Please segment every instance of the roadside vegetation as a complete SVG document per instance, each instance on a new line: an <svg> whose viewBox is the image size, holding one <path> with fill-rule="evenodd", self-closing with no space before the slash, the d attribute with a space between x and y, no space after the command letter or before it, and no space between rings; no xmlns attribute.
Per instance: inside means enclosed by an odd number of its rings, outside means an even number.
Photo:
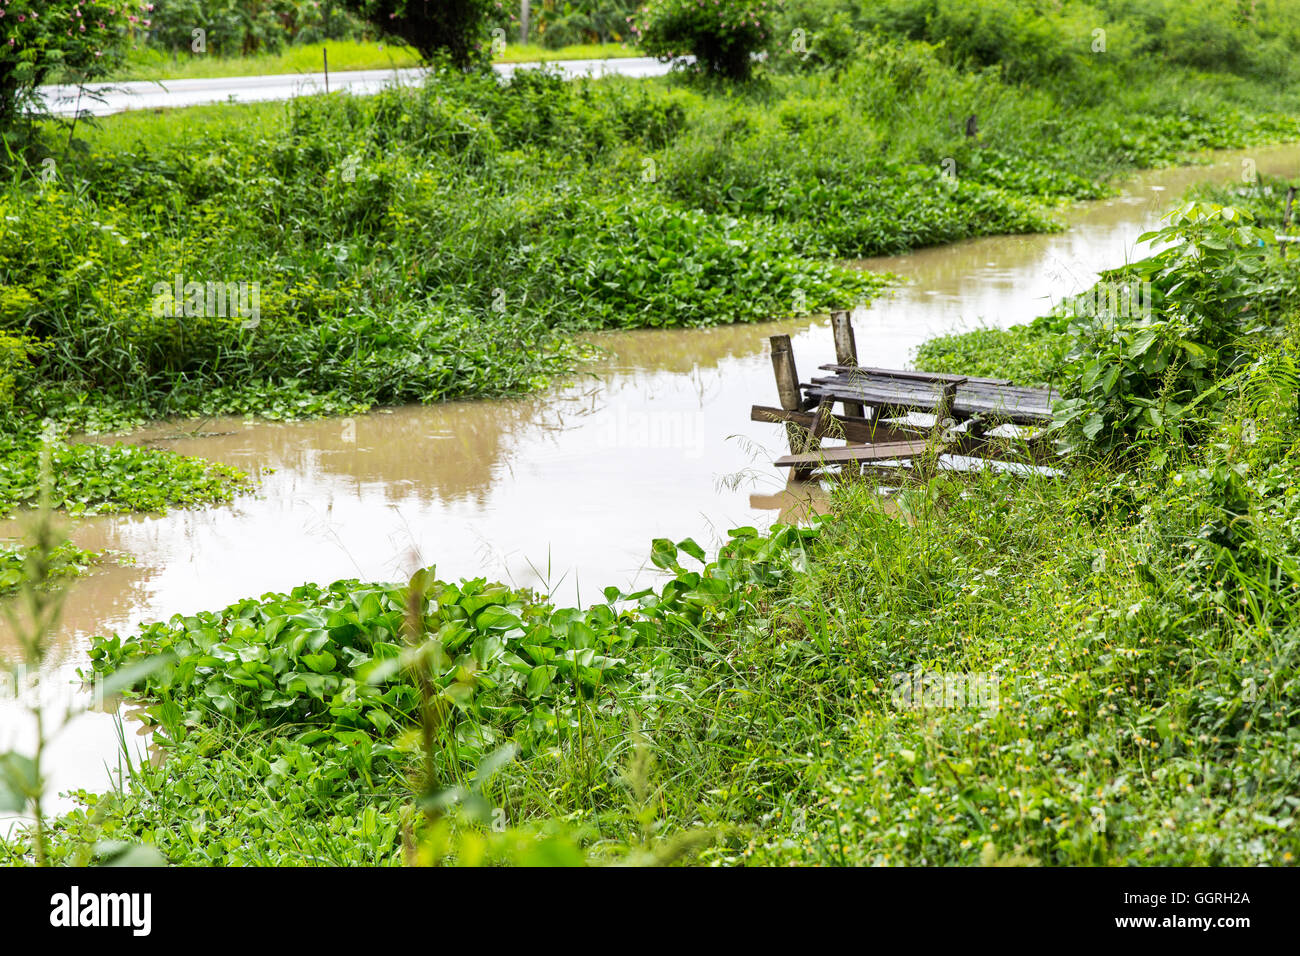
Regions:
<svg viewBox="0 0 1300 956"><path fill-rule="evenodd" d="M1278 241L1288 183L1268 180L1191 195L1157 235L1160 251L1101 280L1151 282L1153 312L1047 316L1023 328L944 337L921 348L918 365L1051 384L1063 394L1051 427L1063 456L1053 472L943 472L882 497L871 480L836 485L831 514L806 528L738 529L712 560L694 541L654 541L651 556L667 583L574 610L486 581L441 582L432 568L406 582L309 584L96 639L86 677L108 679L142 704L166 761L131 764L115 793L77 795L81 808L0 844L3 862L105 861L128 846L153 847L171 864L697 863L708 864L1291 864L1300 848L1298 682L1296 445L1300 288ZM47 128L22 147L0 199L0 306L9 434L39 457L29 471L48 502L76 465L51 472L37 424L96 430L163 415L327 413L525 390L575 367L578 331L750 321L871 299L887 282L841 262L984 234L1051 230L1059 203L1106 195L1113 176L1208 149L1297 139L1300 114L1275 51L1300 47L1289 6L1224 21L1213 4L894 3L800 5L817 58L770 56L753 82L728 86L725 66L653 82L564 82L543 72L498 79L439 68L419 90L117 119L77 132L78 149ZM173 277L261 283L258 315L168 314ZM40 766L0 758L0 807L40 807ZM106 507L136 506L110 484L92 499ZM1075 29L1107 23L1106 50ZM56 541L33 542L42 569Z"/></svg>
<svg viewBox="0 0 1300 956"><path fill-rule="evenodd" d="M341 40L332 42L296 45L277 52L234 57L207 57L185 56L147 48L133 50L124 63L108 80L113 81L159 81L266 75L318 73L322 71L327 56L330 74L345 71L413 68L421 65L420 55L408 48L381 43L356 40ZM560 60L621 58L641 55L639 51L622 44L578 44L555 48L532 44L525 45L510 43L491 59L498 63L551 62Z"/></svg>

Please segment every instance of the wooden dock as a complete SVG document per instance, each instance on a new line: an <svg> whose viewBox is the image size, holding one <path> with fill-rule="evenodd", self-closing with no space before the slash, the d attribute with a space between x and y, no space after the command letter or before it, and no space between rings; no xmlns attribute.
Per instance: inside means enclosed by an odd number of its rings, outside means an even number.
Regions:
<svg viewBox="0 0 1300 956"><path fill-rule="evenodd" d="M836 349L836 363L818 369L832 374L799 381L788 335L771 336L772 357L780 407L753 405L750 420L785 423L791 452L775 461L775 466L793 468L791 478L806 479L816 470L834 466L851 469L883 463L905 468L915 459L920 471L930 472L941 454L1033 463L1045 463L1052 453L1040 429L1052 420L1052 404L1059 396L1052 390L1014 386L1009 380L860 366L848 311L836 311L830 316ZM993 436L988 433L1006 424L1034 430L1029 435ZM916 425L911 415L918 412L933 417L934 425ZM848 443L843 447L821 447L825 438L842 438Z"/></svg>

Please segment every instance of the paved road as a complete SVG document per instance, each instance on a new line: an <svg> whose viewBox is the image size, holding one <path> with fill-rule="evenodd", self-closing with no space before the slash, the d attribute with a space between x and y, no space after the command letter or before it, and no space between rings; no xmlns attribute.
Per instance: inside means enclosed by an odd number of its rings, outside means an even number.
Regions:
<svg viewBox="0 0 1300 956"><path fill-rule="evenodd" d="M41 91L51 112L67 116L80 111L96 115L106 115L127 110L188 106L216 102L281 100L325 91L325 76L322 72L265 76L159 81L138 81L88 86L81 94L76 86L44 86ZM651 58L616 58L612 59L555 61L548 64L569 77L616 74L635 77L658 76L668 72L670 66ZM371 94L388 85L418 83L424 71L420 68L331 72L328 79L330 92L345 89L354 94ZM495 64L496 71L507 76L519 69L536 68L540 63Z"/></svg>

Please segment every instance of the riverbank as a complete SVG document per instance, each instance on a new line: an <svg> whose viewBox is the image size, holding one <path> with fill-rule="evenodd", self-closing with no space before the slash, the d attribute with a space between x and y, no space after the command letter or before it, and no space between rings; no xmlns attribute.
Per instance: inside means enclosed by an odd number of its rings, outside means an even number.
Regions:
<svg viewBox="0 0 1300 956"><path fill-rule="evenodd" d="M594 334L583 340L601 350L573 381L516 398L411 406L336 419L267 423L236 416L154 426L126 437L132 446L214 462L257 477L256 491L220 508L172 509L168 514L81 516L67 527L79 548L133 555L131 565L108 564L67 585L68 595L45 680L52 683L75 681L95 634L133 634L148 623L308 582L397 580L432 562L446 579L482 577L547 594L560 605L586 604L608 584L635 591L658 580L646 552L653 537L694 537L713 552L731 527L768 525L826 506L816 485L788 489L769 461L783 450L781 429L748 422L749 404L773 393L767 336L788 333L810 369L835 358L824 317L765 324ZM1143 255L1137 236L1158 227L1174 198L1196 182L1235 182L1247 158L1263 173L1291 172L1300 164L1297 147L1281 147L1210 155L1197 165L1144 173L1125 181L1116 196L1063 209L1066 231L1042 236L992 237L859 264L865 269L897 271L907 281L854 318L864 357L887 368L906 365L927 340L983 325L1025 328L1050 303L1086 290L1102 270ZM115 765L120 742L111 711L82 717L61 737L51 760L51 791L102 787L104 764ZM993 359L1041 364L1034 348L1018 352L1005 343ZM19 538L25 525L10 521L0 535ZM139 722L129 717L125 726L134 749Z"/></svg>
<svg viewBox="0 0 1300 956"><path fill-rule="evenodd" d="M455 587L418 576L410 585L427 598L418 624L402 627L411 590L350 582L263 598L95 643L95 669L109 672L170 651L179 665L143 682L147 713L170 741L166 764L133 768L129 787L111 799L83 794L87 809L61 818L52 846L59 855L98 838L152 843L173 863L636 862L887 864L1290 864L1299 848L1289 806L1295 758L1290 594L1300 587L1293 551L1294 362L1278 346L1295 340L1298 307L1277 245L1257 247L1253 231L1205 277L1230 300L1249 272L1250 301L1236 337L1195 408L1182 395L1195 370L1158 368L1167 399L1160 428L1136 423L1122 454L1076 454L1063 475L947 474L882 499L868 483L838 487L829 516L808 530L738 531L709 565L695 541L656 541L652 556L670 583L635 594L615 588L581 611L557 610L534 595L471 581ZM1156 281L1157 313L1131 328L1162 330L1196 295L1184 244L1229 236L1253 215L1267 238L1280 225L1284 189L1270 184L1203 195L1167 228L1164 262L1181 264ZM417 723L420 660L400 650L418 629L439 701L425 741L399 727ZM1067 400L1089 400L1079 364L1066 374ZM1119 398L1141 404L1143 386L1132 380ZM1091 336L1086 318L1068 333L1077 346ZM1129 318L1101 316L1122 334ZM1170 343L1197 344L1185 328Z"/></svg>

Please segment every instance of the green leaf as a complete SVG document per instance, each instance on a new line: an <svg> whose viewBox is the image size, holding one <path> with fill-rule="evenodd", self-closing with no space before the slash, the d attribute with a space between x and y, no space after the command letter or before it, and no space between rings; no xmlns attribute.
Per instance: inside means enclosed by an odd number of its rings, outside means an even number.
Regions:
<svg viewBox="0 0 1300 956"><path fill-rule="evenodd" d="M0 754L0 812L9 813L19 813L24 810L29 799L38 792L39 786L35 764L32 759L12 751Z"/></svg>
<svg viewBox="0 0 1300 956"><path fill-rule="evenodd" d="M665 570L670 570L679 572L683 570L677 560L678 548L667 538L655 538L652 543L651 561L655 566Z"/></svg>
<svg viewBox="0 0 1300 956"><path fill-rule="evenodd" d="M703 548L698 545L692 538L687 538L677 543L677 548L695 558L702 563L706 563L706 554Z"/></svg>
<svg viewBox="0 0 1300 956"><path fill-rule="evenodd" d="M103 680L99 688L101 694L105 697L112 697L134 688L147 678L170 664L175 659L169 653L149 657L132 663L114 671Z"/></svg>
<svg viewBox="0 0 1300 956"><path fill-rule="evenodd" d="M335 657L327 651L304 654L301 659L311 670L319 674L327 673L334 670L337 662Z"/></svg>
<svg viewBox="0 0 1300 956"><path fill-rule="evenodd" d="M523 627L523 623L517 614L501 606L488 606L481 611L475 621L476 626L483 630L506 630Z"/></svg>
<svg viewBox="0 0 1300 956"><path fill-rule="evenodd" d="M542 665L534 668L529 675L527 683L527 693L529 697L535 699L541 696L550 687L557 673L557 668L550 665Z"/></svg>

